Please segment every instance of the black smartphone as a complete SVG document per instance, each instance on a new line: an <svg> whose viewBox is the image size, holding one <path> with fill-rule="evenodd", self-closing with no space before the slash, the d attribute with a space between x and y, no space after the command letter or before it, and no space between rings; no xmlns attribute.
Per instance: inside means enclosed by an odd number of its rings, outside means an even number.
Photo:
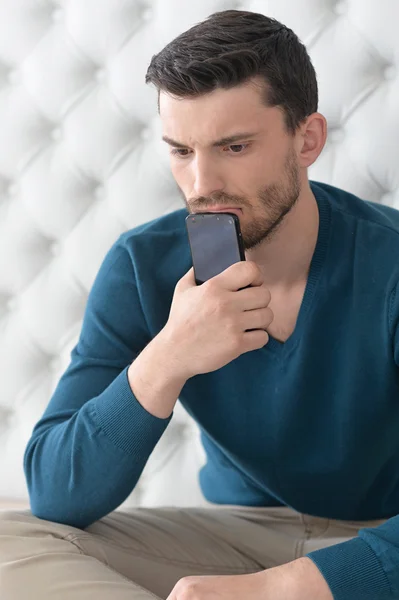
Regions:
<svg viewBox="0 0 399 600"><path fill-rule="evenodd" d="M195 280L198 285L219 274L234 263L246 260L243 245L239 218L235 213L206 212L189 215L185 218L194 269Z"/></svg>

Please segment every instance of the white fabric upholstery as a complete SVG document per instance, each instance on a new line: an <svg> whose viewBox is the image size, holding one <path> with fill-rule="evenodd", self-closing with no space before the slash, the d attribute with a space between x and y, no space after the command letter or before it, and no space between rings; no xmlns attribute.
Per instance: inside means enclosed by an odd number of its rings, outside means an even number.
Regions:
<svg viewBox="0 0 399 600"><path fill-rule="evenodd" d="M28 0L1 0L0 5L0 495L0 502L28 502L22 466L23 452L33 426L40 417L59 378L69 362L69 354L78 337L87 295L104 255L121 232L183 206L170 172L166 146L162 143L155 91L143 81L151 56L182 31L219 9L238 8L271 15L294 29L307 46L318 74L321 111L329 122L329 138L323 153L309 172L310 178L342 187L365 198L399 208L399 34L399 2L395 0L344 0L258 0L239 2L204 0L200 2L116 0L67 0L59 2ZM140 481L124 505L204 504L197 482L197 472L204 459L196 427L179 405L173 421L153 453Z"/></svg>

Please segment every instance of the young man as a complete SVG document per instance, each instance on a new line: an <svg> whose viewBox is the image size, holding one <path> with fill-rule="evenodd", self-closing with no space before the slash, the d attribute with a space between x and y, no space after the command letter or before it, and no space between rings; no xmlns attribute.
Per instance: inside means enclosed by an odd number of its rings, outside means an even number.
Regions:
<svg viewBox="0 0 399 600"><path fill-rule="evenodd" d="M90 293L80 338L66 370L26 449L24 464L33 512L7 514L1 521L3 563L0 581L3 597L25 599L23 584L38 599L147 599L157 596L171 600L354 600L399 598L399 401L399 287L399 211L365 201L337 188L308 180L307 168L319 157L326 139L326 119L319 113L316 77L307 52L292 30L261 14L233 10L217 13L179 36L151 60L146 79L158 88L164 141L170 146L171 168L187 207L122 234L107 254ZM200 427L208 460L199 477L205 497L216 507L197 509L143 509L114 512L134 487L152 451L170 421L178 397ZM236 264L199 287L195 283L185 225L185 215L207 210L233 210L239 215L247 261Z"/></svg>

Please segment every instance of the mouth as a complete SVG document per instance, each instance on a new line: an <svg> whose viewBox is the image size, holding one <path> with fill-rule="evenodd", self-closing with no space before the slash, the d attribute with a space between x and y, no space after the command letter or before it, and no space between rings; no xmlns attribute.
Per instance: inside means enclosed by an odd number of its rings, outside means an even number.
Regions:
<svg viewBox="0 0 399 600"><path fill-rule="evenodd" d="M214 206L216 207L211 207L207 208L200 212L215 212L232 213L238 215L236 216L240 216L244 213L243 212L241 208L233 207L228 207Z"/></svg>

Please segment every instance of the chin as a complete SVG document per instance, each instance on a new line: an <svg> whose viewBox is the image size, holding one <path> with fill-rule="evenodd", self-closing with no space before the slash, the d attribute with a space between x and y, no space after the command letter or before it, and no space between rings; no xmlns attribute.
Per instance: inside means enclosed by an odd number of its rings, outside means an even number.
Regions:
<svg viewBox="0 0 399 600"><path fill-rule="evenodd" d="M244 250L252 250L261 245L261 244L265 244L269 243L272 239L276 232L277 228L273 226L261 233L245 235L242 231L242 237Z"/></svg>

